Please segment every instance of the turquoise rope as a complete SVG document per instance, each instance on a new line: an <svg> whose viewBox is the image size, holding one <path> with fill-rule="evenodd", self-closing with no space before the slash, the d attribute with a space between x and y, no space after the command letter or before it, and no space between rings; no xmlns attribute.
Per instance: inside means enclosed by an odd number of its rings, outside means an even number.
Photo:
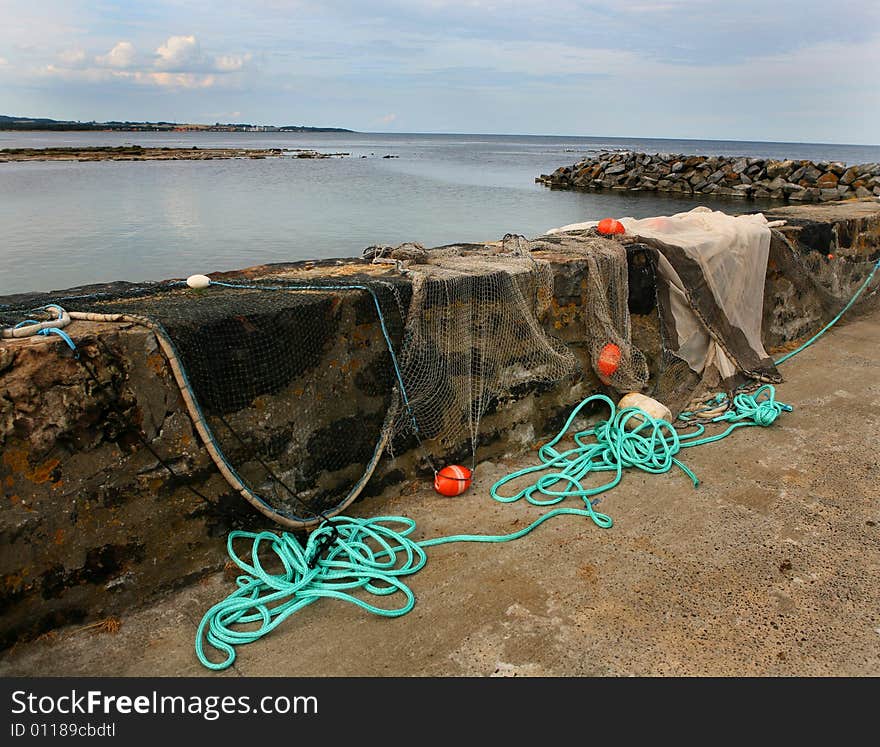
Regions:
<svg viewBox="0 0 880 747"><path fill-rule="evenodd" d="M568 497L579 497L592 509L591 499L617 486L621 482L624 468L634 468L654 474L668 472L674 465L688 476L695 487L699 484L698 477L675 456L681 449L722 440L738 427L754 425L770 426L783 411L791 411L791 406L775 401L775 388L765 384L752 394L739 394L733 400L733 409L713 421L730 421L730 426L720 434L704 437L705 427L699 424L692 433L680 434L669 421L654 418L638 408L617 409L613 401L603 395L594 395L583 400L574 410L557 436L538 450L540 463L511 473L492 486L491 497L507 504L524 498L533 505L553 505ZM573 422L584 407L594 402L604 402L610 409L610 417L589 428L571 434L576 447L560 452L554 447L568 434ZM513 495L503 497L498 490L506 484L527 476L547 472ZM581 483L591 472L614 472L611 479L597 486L586 487ZM594 519L600 527L604 524Z"/></svg>
<svg viewBox="0 0 880 747"><path fill-rule="evenodd" d="M289 617L320 598L338 598L382 617L397 617L407 614L415 606L415 595L402 578L417 572L427 563L425 548L456 542L503 543L520 539L554 516L573 515L588 518L601 528L612 527L612 518L595 510L590 498L619 484L624 467L635 467L651 473L667 472L676 465L698 485L697 477L674 456L682 448L720 440L739 427L754 425L769 426L788 406L775 401L773 387L767 384L752 395L738 397L727 429L720 435L702 438L705 428L700 424L693 433L681 435L666 421L656 419L636 408L617 409L612 401L603 395L590 396L577 406L558 435L538 451L543 463L505 477L492 487L492 497L506 503L523 497L539 506L557 503L572 494L584 500L585 508L554 508L517 532L501 535L460 534L415 542L410 537L417 524L407 517L388 516L365 519L341 516L331 518L309 535L304 547L293 534L231 532L226 545L231 559L244 573L236 580L238 589L206 611L198 629L195 644L196 656L205 667L219 671L234 664L237 646L258 641ZM576 448L558 452L557 448L581 410L593 402L603 402L611 408L611 418L572 436ZM515 478L550 469L555 470L512 497L500 497L497 490ZM580 481L593 471L614 471L613 479L599 488L584 488ZM360 590L381 598L402 595L397 606L380 606L353 594ZM282 570L270 572L260 558L261 551L269 551ZM251 541L247 560L235 551L234 544L239 538ZM206 645L224 655L220 662L207 658ZM534 498L536 491L548 496L547 500ZM553 490L559 482L566 483L567 489Z"/></svg>
<svg viewBox="0 0 880 747"><path fill-rule="evenodd" d="M865 280L850 300L838 314L824 327L810 339L794 350L784 355L775 361L775 365L779 365L790 359L810 346L821 337L833 326L837 323L840 319L852 306L868 286L880 267L880 259L878 259L873 268Z"/></svg>
<svg viewBox="0 0 880 747"><path fill-rule="evenodd" d="M365 519L341 516L331 518L310 534L304 547L294 535L286 533L232 531L228 537L227 548L232 561L245 572L236 579L238 589L205 612L196 635L195 648L198 660L212 671L226 669L235 662L237 646L253 643L269 633L293 614L321 598L333 598L352 603L380 617L400 617L415 607L415 595L402 578L420 570L427 562L426 547L456 542L502 543L521 538L549 519L561 515L591 516L591 512L570 508L560 508L549 512L519 531L504 535L456 535L415 542L409 536L417 526L414 520L399 516L384 516ZM378 597L403 596L398 606L379 606L354 595L358 589ZM259 556L269 550L282 569L275 573L266 570ZM246 539L251 543L247 559L240 557L232 546L237 539ZM319 543L328 541L336 530L326 556L310 563L320 548ZM222 653L225 658L216 662L208 658L205 644Z"/></svg>

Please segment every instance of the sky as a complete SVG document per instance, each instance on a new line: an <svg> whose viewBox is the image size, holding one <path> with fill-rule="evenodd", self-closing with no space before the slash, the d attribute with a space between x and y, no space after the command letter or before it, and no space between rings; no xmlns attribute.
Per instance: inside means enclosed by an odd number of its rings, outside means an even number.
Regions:
<svg viewBox="0 0 880 747"><path fill-rule="evenodd" d="M122 0L0 0L0 114L80 120L131 120L335 126L370 132L502 133L880 144L880 0L723 0L599 0L489 0Z"/></svg>

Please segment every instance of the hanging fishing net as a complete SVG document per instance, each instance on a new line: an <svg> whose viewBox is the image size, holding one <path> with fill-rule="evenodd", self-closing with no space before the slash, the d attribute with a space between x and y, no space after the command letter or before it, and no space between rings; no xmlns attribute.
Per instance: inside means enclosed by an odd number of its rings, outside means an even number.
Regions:
<svg viewBox="0 0 880 747"><path fill-rule="evenodd" d="M648 384L650 375L645 356L633 343L629 305L629 262L626 248L620 243L596 236L595 231L583 230L569 233L551 234L538 238L531 244L532 250L542 256L558 256L569 264L581 265L578 276L583 278L578 289L577 303L583 319L583 326L580 330L591 368L601 382L619 394L643 390Z"/></svg>
<svg viewBox="0 0 880 747"><path fill-rule="evenodd" d="M573 375L580 369L577 359L564 343L545 332L540 321L549 308L553 297L553 274L548 262L534 259L524 238L510 235L498 245L482 247L452 247L416 254L405 250L392 252L390 258L402 262L403 273L412 281L412 299L400 364L408 402L398 415L397 432L413 431L437 455L459 452L462 441L468 443L472 464L476 460L482 416L504 396L525 385L548 384Z"/></svg>
<svg viewBox="0 0 880 747"><path fill-rule="evenodd" d="M547 334L539 322L552 300L552 273L548 263L533 259L520 236L495 246L446 248L431 253L415 245L403 245L386 258L383 251L372 252L373 261L350 262L332 275L267 270L265 279L226 275L197 290L180 281L73 294L51 298L71 320L143 325L153 330L180 389L184 404L211 457L231 487L266 515L291 527L314 525L345 508L359 495L393 442L406 449L428 441L432 455L441 459L454 451L477 453L481 418L503 396L525 385L554 382L578 372L578 360L563 343ZM34 299L0 309L0 324L18 324ZM99 346L100 355L113 356L122 369L127 361L107 346Z"/></svg>
<svg viewBox="0 0 880 747"><path fill-rule="evenodd" d="M390 272L387 279L356 276L340 279L288 280L276 277L262 282L240 277L196 291L179 282L52 299L78 320L142 324L154 329L177 377L187 409L219 469L230 484L264 513L293 526L316 523L325 513L338 511L356 497L372 473L389 440L397 411L399 387L391 352L401 342L410 293L409 284ZM0 323L21 322L22 310L7 306L0 317ZM116 356L108 346L97 345L98 355ZM120 356L116 363L124 368L127 362Z"/></svg>

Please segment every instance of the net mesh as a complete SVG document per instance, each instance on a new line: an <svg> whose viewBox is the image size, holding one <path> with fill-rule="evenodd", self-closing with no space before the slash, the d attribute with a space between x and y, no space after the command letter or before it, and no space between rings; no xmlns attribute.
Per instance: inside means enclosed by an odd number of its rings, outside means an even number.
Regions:
<svg viewBox="0 0 880 747"><path fill-rule="evenodd" d="M577 301L584 318L583 338L586 343L589 361L596 376L605 384L620 394L643 391L649 382L650 374L645 355L633 344L629 303L629 265L626 248L620 243L598 235L594 229L544 236L532 243L533 251L539 250L552 257L555 253L570 261L574 258L584 265L583 280L579 288ZM608 354L609 347L613 348L612 365L603 364L603 353Z"/></svg>
<svg viewBox="0 0 880 747"><path fill-rule="evenodd" d="M53 299L66 309L101 314L125 314L143 317L159 327L173 344L192 391L224 459L249 488L280 514L308 520L341 504L370 463L385 431L391 432L388 417L396 398L394 366L380 322L380 314L392 344L400 345L410 293L409 284L397 277L386 280L352 277L343 283L325 278L309 282L234 280L246 287L212 286L199 292L180 284L160 284L127 292ZM8 324L21 320L21 313L7 308L0 321Z"/></svg>
<svg viewBox="0 0 880 747"><path fill-rule="evenodd" d="M434 441L430 449L439 454L454 452L463 440L468 441L473 463L477 451L481 418L499 397L524 384L551 383L575 374L579 368L578 360L563 342L547 334L539 321L552 303L553 279L550 263L533 258L523 237L508 237L498 246L476 250L454 247L428 253L406 265L406 274L413 280L413 299L400 363L409 403L398 416L397 429L400 434L417 429L421 439Z"/></svg>
<svg viewBox="0 0 880 747"><path fill-rule="evenodd" d="M361 489L385 448L414 446L413 436L428 442L435 457L465 448L475 455L482 416L504 395L520 385L557 381L578 371L578 360L564 343L546 334L539 321L552 302L552 274L549 263L534 259L522 237L508 237L497 245L450 247L429 252L419 245L404 245L392 253L378 247L373 262L355 262L331 275L292 279L279 272L264 280L227 276L198 291L180 282L118 287L51 298L67 310L102 315L121 314L144 321L169 341L185 378L183 389L190 392L220 461L233 477L273 512L303 523L337 512ZM33 300L0 308L0 325L19 323ZM125 368L124 354L114 362Z"/></svg>

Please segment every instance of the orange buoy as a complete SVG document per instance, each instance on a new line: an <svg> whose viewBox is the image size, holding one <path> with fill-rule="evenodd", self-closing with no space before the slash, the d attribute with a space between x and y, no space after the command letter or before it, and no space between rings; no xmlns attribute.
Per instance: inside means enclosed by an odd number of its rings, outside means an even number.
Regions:
<svg viewBox="0 0 880 747"><path fill-rule="evenodd" d="M442 495L452 497L460 495L466 491L470 486L472 482L472 473L470 469L459 465L448 465L435 474L434 485L435 490Z"/></svg>
<svg viewBox="0 0 880 747"><path fill-rule="evenodd" d="M597 368L600 375L604 377L611 377L618 369L621 357L621 350L615 343L608 343L601 349L597 364Z"/></svg>
<svg viewBox="0 0 880 747"><path fill-rule="evenodd" d="M600 234L606 235L623 234L625 233L625 229L621 222L614 219L606 218L599 221L597 229Z"/></svg>

